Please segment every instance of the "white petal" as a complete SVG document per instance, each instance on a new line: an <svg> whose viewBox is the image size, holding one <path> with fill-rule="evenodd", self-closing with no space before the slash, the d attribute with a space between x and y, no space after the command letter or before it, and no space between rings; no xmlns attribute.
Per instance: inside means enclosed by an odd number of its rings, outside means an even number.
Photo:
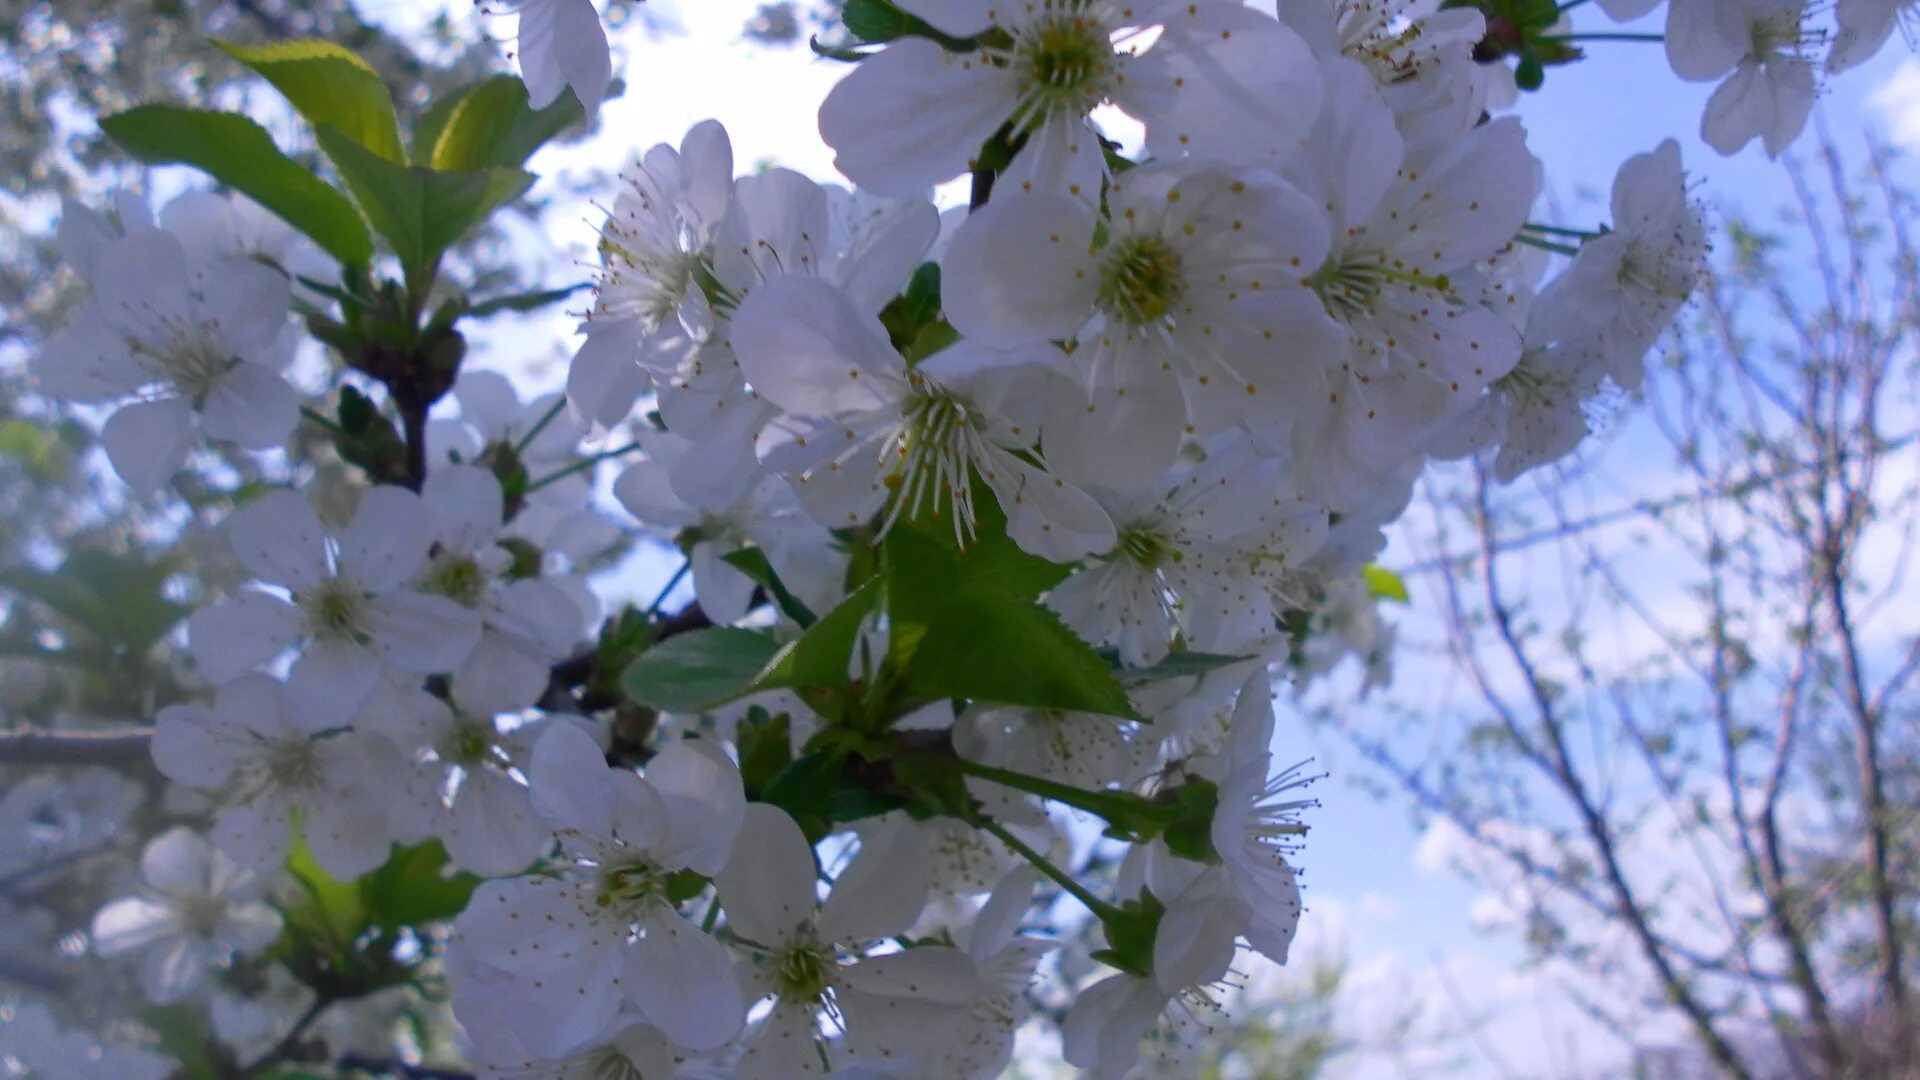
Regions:
<svg viewBox="0 0 1920 1080"><path fill-rule="evenodd" d="M592 736L570 718L558 718L546 726L536 742L528 771L532 805L536 813L556 830L573 830L592 836L612 836L614 793L605 780L608 769L603 752Z"/></svg>
<svg viewBox="0 0 1920 1080"><path fill-rule="evenodd" d="M792 274L777 276L752 291L734 315L730 337L745 377L763 397L800 416L831 416L884 409L898 398L904 361L894 352L876 318L861 315L843 292L815 278Z"/></svg>
<svg viewBox="0 0 1920 1080"><path fill-rule="evenodd" d="M183 936L166 939L148 953L142 966L141 978L142 988L153 1002L165 1004L181 1000L193 994L207 978L209 958L200 943Z"/></svg>
<svg viewBox="0 0 1920 1080"><path fill-rule="evenodd" d="M728 950L712 937L672 912L662 909L644 923L642 935L627 952L625 984L629 997L650 1022L676 1044L697 1052L725 1046L742 1028L746 1013L745 1001Z"/></svg>
<svg viewBox="0 0 1920 1080"><path fill-rule="evenodd" d="M193 788L213 789L227 782L235 766L246 753L250 741L243 731L234 731L218 721L210 711L195 705L176 705L162 709L156 717L151 751L156 767L169 779Z"/></svg>
<svg viewBox="0 0 1920 1080"><path fill-rule="evenodd" d="M965 336L990 345L1013 346L1035 341L1072 338L1091 314L1099 285L1098 262L1089 250L1096 224L1091 210L1079 200L1060 194L1015 192L994 200L966 221L952 239L943 261L943 304L951 322Z"/></svg>
<svg viewBox="0 0 1920 1080"><path fill-rule="evenodd" d="M340 573L374 593L390 590L414 577L419 571L435 538L432 517L419 495L391 484L368 489L361 498L353 521L338 537Z"/></svg>
<svg viewBox="0 0 1920 1080"><path fill-rule="evenodd" d="M1166 107L1146 113L1148 147L1157 157L1172 158L1181 154L1243 162L1263 157L1278 163L1293 155L1312 124L1324 91L1314 56L1295 33L1274 19L1238 4L1204 3L1177 8L1165 24L1162 38L1145 56L1160 62L1174 86Z"/></svg>
<svg viewBox="0 0 1920 1080"><path fill-rule="evenodd" d="M346 882L378 868L387 861L392 844L385 804L371 805L342 799L308 807L302 830L316 864L330 876Z"/></svg>
<svg viewBox="0 0 1920 1080"><path fill-rule="evenodd" d="M863 837L859 852L836 880L831 893L821 910L819 929L823 938L841 941L866 941L904 933L919 916L926 904L930 882L930 869L925 842L912 821L894 821Z"/></svg>
<svg viewBox="0 0 1920 1080"><path fill-rule="evenodd" d="M267 872L279 867L285 858L291 838L287 804L282 802L261 800L256 802L228 805L217 814L210 836L217 847L243 865L262 872Z"/></svg>
<svg viewBox="0 0 1920 1080"><path fill-rule="evenodd" d="M650 377L638 362L640 351L636 328L629 324L596 323L575 354L570 365L566 390L569 406L579 418L596 431L611 429L621 424L632 410L635 401L650 385Z"/></svg>
<svg viewBox="0 0 1920 1080"><path fill-rule="evenodd" d="M369 649L354 642L334 639L310 641L290 671L286 686L288 712L303 731L316 733L344 727L356 717L375 689L381 669L379 661Z"/></svg>
<svg viewBox="0 0 1920 1080"><path fill-rule="evenodd" d="M176 893L206 893L212 878L213 850L203 839L185 827L175 826L150 841L142 852L141 861L142 876L148 884L163 892Z"/></svg>
<svg viewBox="0 0 1920 1080"><path fill-rule="evenodd" d="M550 834L532 810L527 788L488 768L469 769L452 803L452 821L446 836L447 853L454 863L469 872L482 876L497 876L525 871L541 854L549 840Z"/></svg>
<svg viewBox="0 0 1920 1080"><path fill-rule="evenodd" d="M402 590L373 599L368 605L367 628L383 661L396 669L422 674L450 673L465 661L479 641L482 626L476 613L448 599Z"/></svg>
<svg viewBox="0 0 1920 1080"><path fill-rule="evenodd" d="M229 906L216 930L215 939L217 944L243 954L256 952L269 946L278 938L283 926L282 918L274 908L263 903L248 903Z"/></svg>
<svg viewBox="0 0 1920 1080"><path fill-rule="evenodd" d="M273 658L297 641L302 631L302 617L298 609L287 601L256 590L245 590L194 613L187 623L189 646L204 678L216 685L232 681Z"/></svg>
<svg viewBox="0 0 1920 1080"><path fill-rule="evenodd" d="M297 492L275 488L237 509L228 519L228 540L237 558L259 579L300 592L318 587L328 576L325 530L307 498Z"/></svg>
<svg viewBox="0 0 1920 1080"><path fill-rule="evenodd" d="M666 842L654 846L654 855L663 866L685 867L710 876L724 868L737 833L741 830L747 805L741 775L731 760L715 745L705 740L684 740L666 745L647 766L646 779L662 800L668 819Z"/></svg>
<svg viewBox="0 0 1920 1080"><path fill-rule="evenodd" d="M751 803L745 808L743 824L728 863L714 879L729 923L737 934L769 947L789 941L814 912L815 862L813 852L795 821L782 810L765 803Z"/></svg>
<svg viewBox="0 0 1920 1080"><path fill-rule="evenodd" d="M714 544L703 542L694 546L690 558L695 593L703 611L715 625L728 625L747 615L756 585L754 581L722 558L723 553Z"/></svg>
<svg viewBox="0 0 1920 1080"><path fill-rule="evenodd" d="M148 493L162 486L180 469L196 440L192 410L179 398L163 398L125 404L107 420L100 433L100 439L117 473L137 495Z"/></svg>
<svg viewBox="0 0 1920 1080"><path fill-rule="evenodd" d="M932 186L967 171L970 159L1014 110L1019 93L1014 74L973 54L951 54L931 40L910 37L894 42L877 55L868 57L834 87L820 108L820 136L836 151L835 166L862 188L878 194L900 197L921 195Z"/></svg>
<svg viewBox="0 0 1920 1080"><path fill-rule="evenodd" d="M504 520L504 497L498 480L489 471L471 466L447 466L432 472L422 487L421 497L431 512L437 528L435 537L441 545L455 552L473 553L492 543Z"/></svg>
<svg viewBox="0 0 1920 1080"><path fill-rule="evenodd" d="M100 956L112 958L146 947L167 936L181 933L172 907L141 897L127 897L110 902L94 916L91 927L94 951Z"/></svg>
<svg viewBox="0 0 1920 1080"><path fill-rule="evenodd" d="M90 403L122 398L151 381L151 374L134 358L124 337L100 322L94 312L83 309L67 327L46 342L32 360L32 370L39 390L52 397Z"/></svg>
<svg viewBox="0 0 1920 1080"><path fill-rule="evenodd" d="M533 0L520 7L519 48L523 79L533 108L544 108L556 102L563 88L570 86L590 117L596 112L611 80L611 56L605 30L590 0Z"/></svg>
<svg viewBox="0 0 1920 1080"><path fill-rule="evenodd" d="M1081 489L1007 454L996 463L990 482L1008 519L1007 534L1024 550L1055 562L1070 563L1086 556L1112 550L1117 538L1112 520L1098 502Z"/></svg>

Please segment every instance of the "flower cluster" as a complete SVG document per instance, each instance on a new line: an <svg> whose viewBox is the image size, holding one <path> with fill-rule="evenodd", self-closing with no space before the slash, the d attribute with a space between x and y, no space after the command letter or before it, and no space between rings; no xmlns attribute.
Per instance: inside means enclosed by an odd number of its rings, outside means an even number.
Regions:
<svg viewBox="0 0 1920 1080"><path fill-rule="evenodd" d="M1284 964L1302 914L1298 863L1313 772L1273 752L1275 671L1310 678L1352 652L1383 673L1392 631L1376 618L1370 564L1428 462L1484 453L1505 480L1574 451L1596 398L1639 385L1644 357L1694 289L1706 235L1672 142L1629 160L1614 182L1611 223L1596 234L1530 222L1541 174L1517 119L1488 115L1503 73L1474 55L1488 28L1479 11L1287 0L1277 17L1232 0L897 0L908 33L869 45L823 104L819 124L852 191L775 167L737 177L728 133L713 121L640 155L606 203L594 292L562 394L523 404L505 377L462 367L465 299L427 311L435 260L401 257L404 283L327 259L249 203L194 196L151 219L129 203L114 224L72 207L61 233L93 297L34 363L41 391L111 411L100 434L113 468L140 493L162 489L200 447L275 453L289 485L235 488L184 642L204 691L158 708L150 749L180 816L205 822L152 840L138 889L93 919L94 953L141 956L141 983L161 1003L209 996L217 973L309 955L273 942L335 926L263 900L290 866L312 899L426 863L425 892L466 884L453 905L412 919L377 914L377 885L324 961L328 993L374 1001L390 968L427 956L450 989L467 1056L488 1076L997 1076L1040 978L1062 987L1066 1060L1101 1077L1204 1031L1242 949ZM571 91L592 111L609 81L605 35L587 0L522 0L519 55L535 110ZM602 491L683 558L697 603L675 614L630 603L608 619L586 578L620 533L594 505ZM1676 0L1671 45L1701 77L1774 78L1777 58L1720 56L1721 0ZM292 312L352 370L326 411L303 405L286 372L302 335ZM263 1044L255 1015L284 974L215 1009L239 1046ZM293 435L304 413L333 448L317 468ZM346 994L343 952L390 946ZM322 125L323 143L350 181L369 168ZM965 177L969 205L940 211L932 189ZM1063 917L1096 929L1097 950L1063 942ZM1138 148L1110 136L1116 110L1145 131Z"/></svg>

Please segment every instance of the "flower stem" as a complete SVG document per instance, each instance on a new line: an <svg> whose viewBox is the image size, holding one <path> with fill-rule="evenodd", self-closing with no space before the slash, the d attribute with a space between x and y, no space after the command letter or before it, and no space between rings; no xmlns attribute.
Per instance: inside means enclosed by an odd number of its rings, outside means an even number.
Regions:
<svg viewBox="0 0 1920 1080"><path fill-rule="evenodd" d="M1528 222L1521 227L1525 230L1577 238L1584 240L1597 238L1601 233L1573 228Z"/></svg>
<svg viewBox="0 0 1920 1080"><path fill-rule="evenodd" d="M534 439L538 437L566 405L566 397L562 394L537 422L513 445L512 450L515 457L521 456Z"/></svg>
<svg viewBox="0 0 1920 1080"><path fill-rule="evenodd" d="M530 493L570 475L590 468L601 461L627 454L641 448L640 444L636 442L616 449L602 452L579 460L530 484L526 490Z"/></svg>
<svg viewBox="0 0 1920 1080"><path fill-rule="evenodd" d="M956 758L954 765L962 773L1080 809L1104 818L1111 824L1134 825L1148 808L1144 802L1131 795L1090 791L1038 777Z"/></svg>
<svg viewBox="0 0 1920 1080"><path fill-rule="evenodd" d="M1095 896L1066 872L1016 836L1002 824L990 818L976 817L974 824L996 837L1010 849L1024 858L1035 868L1077 899L1094 915L1104 921L1125 915L1119 909Z"/></svg>
<svg viewBox="0 0 1920 1080"><path fill-rule="evenodd" d="M674 590L686 576L690 569L690 562L683 562L654 599L646 610L646 616L649 620L656 616L662 605Z"/></svg>
<svg viewBox="0 0 1920 1080"><path fill-rule="evenodd" d="M313 409L304 405L299 408L301 416L312 423L337 435L345 435L346 433L338 423Z"/></svg>
<svg viewBox="0 0 1920 1080"><path fill-rule="evenodd" d="M1579 249L1575 246L1553 242L1523 233L1515 236L1516 241L1536 248L1572 257L1579 255Z"/></svg>

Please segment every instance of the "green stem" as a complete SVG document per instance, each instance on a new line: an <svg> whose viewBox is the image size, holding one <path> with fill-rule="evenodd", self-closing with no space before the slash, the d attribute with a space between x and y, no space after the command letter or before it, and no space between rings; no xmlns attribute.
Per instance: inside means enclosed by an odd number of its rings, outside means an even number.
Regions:
<svg viewBox="0 0 1920 1080"><path fill-rule="evenodd" d="M701 924L702 933L712 933L716 925L721 909L717 893L709 903Z"/></svg>
<svg viewBox="0 0 1920 1080"><path fill-rule="evenodd" d="M1562 13L1571 11L1590 1L1588 0L1568 0L1568 2L1559 5L1558 10Z"/></svg>
<svg viewBox="0 0 1920 1080"><path fill-rule="evenodd" d="M1542 35L1539 40L1557 42L1600 41L1605 42L1664 42L1664 35L1655 33L1615 32L1604 32L1600 33L1573 33L1561 35Z"/></svg>
<svg viewBox="0 0 1920 1080"><path fill-rule="evenodd" d="M566 397L562 394L547 411L511 448L515 457L521 456L534 439L538 437L566 405Z"/></svg>
<svg viewBox="0 0 1920 1080"><path fill-rule="evenodd" d="M584 458L530 484L526 490L530 493L568 476L588 469L601 461L620 456L641 449L641 445L637 442L616 449L603 452Z"/></svg>
<svg viewBox="0 0 1920 1080"><path fill-rule="evenodd" d="M1132 824L1148 809L1147 805L1136 797L1106 792L1095 792L1021 773L984 765L957 758L954 763L960 772L1093 813L1115 824Z"/></svg>
<svg viewBox="0 0 1920 1080"><path fill-rule="evenodd" d="M1602 234L1592 231L1530 222L1525 224L1521 227L1528 231L1545 233L1577 238L1584 240L1594 239Z"/></svg>
<svg viewBox="0 0 1920 1080"><path fill-rule="evenodd" d="M347 434L335 421L309 407L302 405L300 409L301 416L312 423L338 435L343 435Z"/></svg>
<svg viewBox="0 0 1920 1080"><path fill-rule="evenodd" d="M1095 896L1063 870L992 818L978 817L973 823L997 838L1005 845L1028 861L1031 865L1081 902L1092 913L1103 921L1124 916L1124 912Z"/></svg>
<svg viewBox="0 0 1920 1080"><path fill-rule="evenodd" d="M649 620L656 616L662 605L690 571L690 562L683 562L654 599L646 611L646 616Z"/></svg>
<svg viewBox="0 0 1920 1080"><path fill-rule="evenodd" d="M1578 256L1579 248L1570 245L1557 243L1534 237L1522 233L1514 237L1516 241L1539 249L1569 256Z"/></svg>

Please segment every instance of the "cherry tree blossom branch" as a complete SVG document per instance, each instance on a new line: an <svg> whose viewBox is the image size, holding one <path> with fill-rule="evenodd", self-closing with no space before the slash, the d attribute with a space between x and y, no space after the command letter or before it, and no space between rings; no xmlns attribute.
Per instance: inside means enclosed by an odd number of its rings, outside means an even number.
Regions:
<svg viewBox="0 0 1920 1080"><path fill-rule="evenodd" d="M0 764L105 765L120 765L147 760L153 730L150 726L103 731L22 731L0 732Z"/></svg>

